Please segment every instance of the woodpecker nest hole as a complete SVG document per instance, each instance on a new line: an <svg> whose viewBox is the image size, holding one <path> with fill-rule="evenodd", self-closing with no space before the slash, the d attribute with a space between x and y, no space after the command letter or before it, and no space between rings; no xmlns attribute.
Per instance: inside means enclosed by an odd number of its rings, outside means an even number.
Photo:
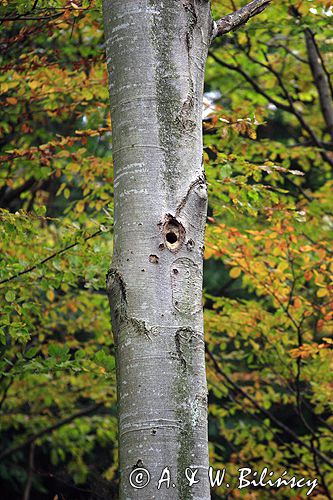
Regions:
<svg viewBox="0 0 333 500"><path fill-rule="evenodd" d="M163 234L165 242L165 245L170 251L175 252L181 247L185 238L185 230L182 224L174 217L167 213L163 226Z"/></svg>

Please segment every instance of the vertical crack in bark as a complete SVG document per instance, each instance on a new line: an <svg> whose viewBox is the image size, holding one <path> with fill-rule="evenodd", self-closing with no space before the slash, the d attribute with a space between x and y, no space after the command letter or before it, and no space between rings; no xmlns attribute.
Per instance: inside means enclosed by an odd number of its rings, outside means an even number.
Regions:
<svg viewBox="0 0 333 500"><path fill-rule="evenodd" d="M193 33L194 29L198 22L198 18L195 5L195 0L184 0L183 3L185 9L189 14L189 19L187 28L186 39L188 49L188 53L192 47L193 43Z"/></svg>
<svg viewBox="0 0 333 500"><path fill-rule="evenodd" d="M181 336L182 329L180 329L176 331L175 337L175 341L176 351L183 371L186 371L186 360L183 354L181 347L181 340L180 336Z"/></svg>

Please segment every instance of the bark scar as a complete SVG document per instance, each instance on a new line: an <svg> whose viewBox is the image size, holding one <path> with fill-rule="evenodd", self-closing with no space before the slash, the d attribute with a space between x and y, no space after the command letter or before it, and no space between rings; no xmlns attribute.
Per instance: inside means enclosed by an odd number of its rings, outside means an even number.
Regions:
<svg viewBox="0 0 333 500"><path fill-rule="evenodd" d="M148 340L152 341L150 334L155 335L157 335L157 328L153 327L148 328L145 322L145 321L134 318L129 318L128 321L134 328L138 335L145 335Z"/></svg>
<svg viewBox="0 0 333 500"><path fill-rule="evenodd" d="M207 199L206 186L206 182L204 174L200 174L190 185L187 191L187 192L178 205L175 213L176 217L180 215L180 213L185 206L192 192L196 187L200 187L202 189L197 192L197 193L199 197Z"/></svg>
<svg viewBox="0 0 333 500"><path fill-rule="evenodd" d="M182 107L176 119L181 126L186 130L190 132L194 130L196 126L196 121L191 118L194 105L194 94L192 84L186 99L183 103Z"/></svg>
<svg viewBox="0 0 333 500"><path fill-rule="evenodd" d="M185 9L189 12L189 19L187 29L188 29L186 35L186 40L188 51L191 49L193 40L193 33L194 29L198 22L198 18L195 6L195 0L184 0L183 4Z"/></svg>
<svg viewBox="0 0 333 500"><path fill-rule="evenodd" d="M152 339L150 335L157 335L157 329L154 327L149 328L144 321L128 316L127 309L127 304L126 285L122 274L117 270L111 267L106 276L106 281L108 292L111 309L113 328L116 342L116 333L118 330L121 323L124 323L132 326L134 330L139 336L143 335L151 341Z"/></svg>
<svg viewBox="0 0 333 500"><path fill-rule="evenodd" d="M181 333L183 330L184 329L180 329L176 331L175 336L175 341L176 351L183 371L186 371L187 363L181 348Z"/></svg>
<svg viewBox="0 0 333 500"><path fill-rule="evenodd" d="M172 301L174 308L178 311L182 313L191 315L196 314L201 310L202 306L201 290L202 280L202 271L198 265L191 259L187 257L180 257L172 262L170 271L171 277Z"/></svg>
<svg viewBox="0 0 333 500"><path fill-rule="evenodd" d="M126 318L127 297L126 294L126 285L122 275L119 271L113 268L110 268L106 276L106 284L108 295L110 305L113 335L114 335L115 345L119 344L118 343L118 330L123 318Z"/></svg>
<svg viewBox="0 0 333 500"><path fill-rule="evenodd" d="M198 17L195 5L195 0L183 0L183 6L188 13L188 17L185 40L186 38L186 45L188 56L189 87L187 96L177 117L177 119L181 125L185 130L190 132L194 130L196 126L196 122L193 118L194 100L194 83L191 68L190 54L193 43L193 34L195 27L198 23Z"/></svg>
<svg viewBox="0 0 333 500"><path fill-rule="evenodd" d="M123 300L127 303L126 292L126 286L123 277L119 271L113 268L110 268L107 273L106 276L106 284L109 289L111 285L112 287L112 281L116 281L119 286Z"/></svg>

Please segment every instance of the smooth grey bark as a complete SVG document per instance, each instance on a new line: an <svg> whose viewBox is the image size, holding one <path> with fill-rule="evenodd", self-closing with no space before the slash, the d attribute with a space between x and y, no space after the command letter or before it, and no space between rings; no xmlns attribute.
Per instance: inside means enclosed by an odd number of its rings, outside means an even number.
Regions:
<svg viewBox="0 0 333 500"><path fill-rule="evenodd" d="M120 458L120 499L210 499L208 479L207 395L202 305L202 272L207 193L202 163L202 107L205 64L212 27L209 1L201 0L104 0L104 17L113 135L115 205L114 212L114 254L107 282L117 354L118 408ZM129 474L139 466L149 470L152 480L146 488L136 489L129 482ZM189 466L198 470L196 477L200 482L190 487L185 472ZM164 481L158 491L157 484L165 467L169 468L171 476L170 489Z"/></svg>
<svg viewBox="0 0 333 500"><path fill-rule="evenodd" d="M269 5L269 0L253 0L245 7L217 23L212 22L209 0L103 0L103 10L112 122L114 173L114 252L111 267L107 276L107 284L116 349L117 374L120 474L120 499L209 500L207 413L207 394L202 304L202 282L204 235L207 205L207 191L202 161L202 108L205 65L209 46L219 26L224 34L239 27ZM143 469L149 470L150 482L145 487L136 489L128 479L140 486L147 480L137 474ZM190 468L196 472L192 485Z"/></svg>

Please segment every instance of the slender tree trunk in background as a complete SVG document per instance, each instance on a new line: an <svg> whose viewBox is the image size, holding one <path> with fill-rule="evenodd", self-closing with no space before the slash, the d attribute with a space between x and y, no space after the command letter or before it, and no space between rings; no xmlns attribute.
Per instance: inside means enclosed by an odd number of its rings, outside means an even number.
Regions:
<svg viewBox="0 0 333 500"><path fill-rule="evenodd" d="M207 392L205 372L202 303L202 278L204 231L207 202L207 193L202 163L202 107L204 72L212 25L209 1L203 0L104 0L104 18L113 132L114 188L115 195L114 254L107 282L117 354L117 368L121 498L168 499L209 499L207 425ZM139 466L148 469L151 476L150 484L142 489L135 489L129 482L129 474ZM186 467L199 469L196 477L200 482L190 487L185 475ZM164 482L158 491L157 484L165 467L169 468L171 476L170 489Z"/></svg>
<svg viewBox="0 0 333 500"><path fill-rule="evenodd" d="M332 142L333 140L333 91L330 83L329 74L325 72L325 68L318 48L315 39L314 35L308 27L305 31L305 36L308 58L314 82L318 92L320 106L326 125L327 131L330 135Z"/></svg>

